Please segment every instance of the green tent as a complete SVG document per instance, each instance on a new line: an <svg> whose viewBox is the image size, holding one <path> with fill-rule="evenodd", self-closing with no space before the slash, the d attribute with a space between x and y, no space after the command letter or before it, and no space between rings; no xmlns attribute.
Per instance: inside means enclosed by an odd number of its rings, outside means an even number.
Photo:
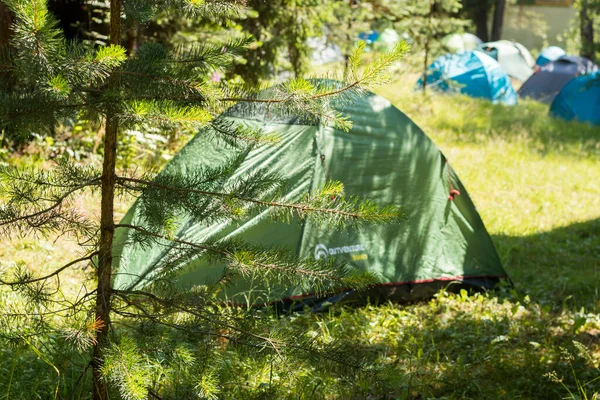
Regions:
<svg viewBox="0 0 600 400"><path fill-rule="evenodd" d="M275 144L262 145L249 152L237 173L242 174L258 169L277 171L290 181L286 194L288 201L298 201L306 193L323 187L327 180L342 181L347 194L370 199L382 204L399 204L406 209L408 221L384 226L369 226L359 230L330 228L311 221L273 222L267 210L254 215L242 222L224 222L202 225L188 218L181 221L175 237L184 241L200 243L212 240L238 238L248 242L288 249L302 257L335 257L346 262L350 268L371 271L381 283L368 292L368 296L403 300L429 296L454 282L451 287L491 288L506 275L493 244L468 194L442 154L427 136L405 115L384 98L373 94L367 94L340 110L353 120L351 132L345 132L313 122L273 116L271 112L254 104L233 107L225 116L232 121L276 133L280 140ZM114 284L116 288L143 288L156 276L158 265L178 251L172 242L164 241L150 247L132 243L132 231L117 229L114 252L116 267ZM230 302L247 304L312 298L311 287L267 287L250 279L237 278L228 284L222 293ZM166 166L166 171L183 173L200 165L216 165L231 155L220 146L208 146L206 132L201 130ZM225 268L201 258L186 262L181 268L177 284L184 288L218 282ZM123 223L143 224L135 204L124 217ZM362 296L366 294L348 291L343 296ZM460 195L450 196L451 190L458 190Z"/></svg>

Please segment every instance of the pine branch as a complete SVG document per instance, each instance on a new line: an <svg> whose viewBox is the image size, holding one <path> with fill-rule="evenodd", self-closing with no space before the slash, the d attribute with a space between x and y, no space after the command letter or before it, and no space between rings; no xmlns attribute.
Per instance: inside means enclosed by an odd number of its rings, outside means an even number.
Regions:
<svg viewBox="0 0 600 400"><path fill-rule="evenodd" d="M233 260L238 260L238 262L243 262L239 258L237 252L233 251L226 251L221 248L207 245L199 244L155 233L136 225L128 224L115 224L115 228L125 228L134 230L155 238L162 239L172 242L185 245L192 248L208 252L221 256L226 259ZM344 279L336 275L333 271L323 273L311 270L299 268L288 268L279 266L275 263L269 263L253 262L252 264L262 268L278 272L292 273L309 276L320 279L324 279L336 282L345 282Z"/></svg>
<svg viewBox="0 0 600 400"><path fill-rule="evenodd" d="M168 309L172 308L180 312L186 313L205 321L219 326L266 342L274 346L274 343L268 338L264 336L240 329L239 327L219 320L218 315L212 315L208 316L200 313L195 306L190 307L186 307L168 300L163 299L149 292L138 290L123 291L117 289L113 289L113 293L123 299L129 300L129 296L141 296L146 298L152 302Z"/></svg>
<svg viewBox="0 0 600 400"><path fill-rule="evenodd" d="M219 137L224 139L226 143L233 145L239 145L240 142L247 143L251 145L266 144L275 144L278 140L278 135L265 133L262 128L251 128L227 120L223 118L217 118L209 123L209 128L208 132L214 132Z"/></svg>
<svg viewBox="0 0 600 400"><path fill-rule="evenodd" d="M7 210L0 210L0 227L15 224L19 222L33 220L60 208L63 204L73 193L90 186L99 184L100 178L96 178L83 184L73 187L64 194L57 198L52 200L53 204L46 208L32 213L9 218L11 217L6 218L6 214L11 215L5 211ZM39 221L41 222L33 222L31 226L39 226L44 220Z"/></svg>
<svg viewBox="0 0 600 400"><path fill-rule="evenodd" d="M126 294L115 293L115 295L123 300L127 305L136 309L143 314L129 312L118 309L112 309L115 313L125 318L143 318L159 325L174 329L181 332L196 336L200 334L210 337L215 337L224 339L230 342L245 346L252 347L259 349L264 349L264 345L260 343L267 343L276 353L281 354L280 350L276 347L277 343L269 340L269 338L253 334L241 329L231 329L241 335L248 333L249 336L260 341L259 343L253 343L238 337L228 334L223 333L211 328L199 329L195 326L190 328L179 323L170 323L165 319L174 315L173 313L159 314L155 311L151 312L142 307L138 302L132 301ZM221 326L221 328L230 329L221 325L216 315L212 315L210 319L202 318L206 322ZM188 312L180 310L175 312L179 314ZM143 293L133 293L139 295ZM131 329L136 329L130 326Z"/></svg>
<svg viewBox="0 0 600 400"><path fill-rule="evenodd" d="M145 235L156 238L161 239L188 246L192 248L213 253L221 256L225 257L229 256L229 253L213 247L207 245L199 244L175 238L170 237L153 232L150 231L140 226L129 224L125 224L119 223L114 225L115 229L121 228L125 228L134 230L140 232Z"/></svg>
<svg viewBox="0 0 600 400"><path fill-rule="evenodd" d="M375 221L380 222L386 219L391 220L400 221L404 219L404 214L400 209L391 207L383 207L378 210L372 208L366 207L362 213L360 210L360 203L352 202L348 203L338 200L338 206L343 206L340 208L330 208L317 206L308 198L306 202L300 203L288 203L273 201L267 201L240 196L235 192L230 193L193 189L189 187L183 187L172 185L165 185L150 181L127 177L118 177L116 182L121 183L127 182L142 185L138 190L143 190L147 188L155 188L167 191L172 191L198 194L204 196L226 199L233 199L267 208L280 208L292 210L300 217L310 214L328 214L358 221ZM339 191L335 190L332 195L334 198L331 202L335 201L336 197L340 195ZM321 204L323 196L317 199ZM382 214L378 216L376 211L382 211ZM331 188L324 188L327 192ZM369 205L374 206L371 202Z"/></svg>
<svg viewBox="0 0 600 400"><path fill-rule="evenodd" d="M186 305L172 302L145 291L125 291L115 290L115 295L122 299L131 306L139 310L148 318L159 324L194 334L207 334L223 338L241 345L262 348L257 344L240 340L240 338L218 332L214 330L198 329L190 330L179 323L170 323L164 320L168 315L157 316L157 312L149 312L138 302L129 298L140 296L146 298L149 302L165 309L191 315L205 322L236 333L243 336L258 340L268 345L282 361L286 359L284 352L294 351L312 359L319 358L323 361L329 361L341 366L357 370L364 370L364 364L359 362L352 363L349 358L345 343L331 344L324 349L317 345L314 337L308 338L298 337L297 333L293 335L286 333L279 338L262 335L221 320L221 315L209 312L205 314L200 313L194 304ZM158 308L153 305L153 309ZM130 314L129 317L136 316Z"/></svg>
<svg viewBox="0 0 600 400"><path fill-rule="evenodd" d="M88 299L95 295L96 290L92 290L87 292L79 299L75 303L70 303L66 306L60 309L43 312L33 312L29 311L20 313L10 312L11 313L1 312L0 316L5 317L28 317L37 316L41 317L45 316L56 315L66 311L71 311L74 313L78 312L78 306L88 301L92 301L94 299ZM15 281L13 286L17 286L21 283ZM10 285L10 283L1 283L3 284Z"/></svg>
<svg viewBox="0 0 600 400"><path fill-rule="evenodd" d="M325 91L321 90L306 79L300 78L295 79L283 86L282 91L288 94L283 97L278 98L228 97L221 99L221 101L228 102L241 102L275 104L289 103L295 100L304 100L302 101L319 100L328 97L335 97L347 92L351 92L362 85L369 84L373 84L377 78L395 62L399 60L409 50L409 46L403 42L395 47L394 49L378 59L377 62L367 68L363 74L358 73L359 64L362 58L362 52L365 46L364 42L359 42L354 50L354 54L351 58L353 74L353 81L349 83L342 83L340 88Z"/></svg>
<svg viewBox="0 0 600 400"><path fill-rule="evenodd" d="M13 281L6 281L0 278L0 284L8 286L19 286L47 280L51 278L60 274L60 273L76 264L80 263L84 261L89 261L99 254L98 252L94 252L86 256L73 260L70 262L55 270L51 273L47 275L40 277L36 278Z"/></svg>

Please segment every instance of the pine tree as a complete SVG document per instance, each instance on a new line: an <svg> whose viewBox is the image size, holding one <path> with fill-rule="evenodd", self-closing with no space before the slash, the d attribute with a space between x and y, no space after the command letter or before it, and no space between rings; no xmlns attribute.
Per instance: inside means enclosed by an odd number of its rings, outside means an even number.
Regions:
<svg viewBox="0 0 600 400"><path fill-rule="evenodd" d="M2 315L3 321L17 325L32 320L26 337L49 333L57 317L66 321L61 330L83 351L92 347L91 367L94 399L108 400L110 390L117 390L124 399L142 399L161 391L145 354L129 339L137 328L149 340L158 329L172 329L207 346L207 361L222 340L268 350L279 356L288 352L304 357L314 353L340 364L348 363L334 349L319 347L315 342L283 334L262 332L256 318L248 318L245 312L223 309L213 294L218 288L200 288L192 293L181 293L160 281L143 291L116 290L111 286L113 269L113 238L120 229L135 230L135 240L152 247L158 240L175 240L181 247L181 258L209 257L226 265L229 274L246 274L269 280L305 281L324 293L339 287L363 287L371 282L369 276L351 274L343 265L293 257L278 249L266 249L240 242L185 242L172 239L178 213L187 213L199 221L218 221L238 218L253 209L272 209L274 216L287 221L291 216L335 221L338 225L401 220L402 212L396 206L378 207L372 203L344 197L341 185L334 183L294 204L273 194L283 183L278 177L258 170L226 186L248 147L274 139L262 132L225 123L218 117L227 107L239 102L264 103L277 112L293 113L346 129L351 123L331 107L331 98L350 99L364 88L381 82L385 70L408 50L401 44L364 69L360 68L360 57L365 45L358 45L351 57L343 82L316 83L302 78L293 79L270 92L251 87L222 86L210 80L206 71L231 69L231 62L254 40L249 37L217 44L199 43L183 51L150 42L138 48L134 56L129 56L122 44L122 26L133 21L148 22L156 10L168 6L181 15L224 21L237 17L244 6L241 0L196 0L164 3L150 0L110 1L110 43L102 48L66 41L44 0L3 0L15 17L10 49L2 49L0 63L4 80L0 85L0 125L3 135L18 139L35 132L45 132L62 121L84 117L103 130L103 162L101 170L62 158L53 169L3 167L0 171L0 192L6 201L0 207L0 234L11 237L30 234L51 237L70 236L81 246L80 257L43 276L35 272L35 266L18 265L2 272L0 282L26 299L25 313L8 312ZM163 175L157 180L153 174L118 170L116 162L119 155L118 138L123 130L144 123L166 130L174 128L200 129L216 137L215 145L238 146L241 155L218 168L193 170L186 175ZM83 264L93 267L94 283L74 300L61 293L61 273ZM115 198L133 193L140 196L145 214L143 227L115 223ZM73 203L85 193L98 193L101 213L97 220L82 213ZM214 396L214 375L210 365L203 365L198 372L202 379L195 388L205 397ZM178 273L175 265L163 265L164 277ZM24 338L16 330L14 339ZM115 323L126 326L118 331Z"/></svg>

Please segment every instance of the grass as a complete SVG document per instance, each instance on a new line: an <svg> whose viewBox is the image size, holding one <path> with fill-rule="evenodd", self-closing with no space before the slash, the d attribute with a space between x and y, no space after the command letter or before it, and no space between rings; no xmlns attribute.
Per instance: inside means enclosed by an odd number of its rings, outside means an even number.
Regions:
<svg viewBox="0 0 600 400"><path fill-rule="evenodd" d="M352 345L367 367L366 372L347 378L317 364L290 365L259 354L225 353L219 374L224 398L444 399L591 399L599 390L600 337L600 128L555 120L547 117L547 106L533 102L523 102L512 108L459 96L431 94L425 97L411 90L417 76L403 75L400 80L378 91L411 117L443 151L464 183L486 224L514 286L483 294L449 294L441 291L432 301L406 305L387 304L356 309L339 309L323 315L303 314L272 321L272 325L285 325L287 329L303 328L322 341ZM56 371L30 349L3 348L0 353L0 398L51 398L57 383ZM73 251L70 242L50 242L25 238L14 241L0 240L0 260L24 261L44 268L57 265ZM77 381L83 361L66 351L51 362L63 372L61 392L68 393L68 382ZM88 273L76 271L68 276L70 290L75 290ZM82 208L94 207L84 198ZM122 203L119 210L124 211L128 204ZM36 382L34 391L28 382ZM67 398L85 398L78 394Z"/></svg>

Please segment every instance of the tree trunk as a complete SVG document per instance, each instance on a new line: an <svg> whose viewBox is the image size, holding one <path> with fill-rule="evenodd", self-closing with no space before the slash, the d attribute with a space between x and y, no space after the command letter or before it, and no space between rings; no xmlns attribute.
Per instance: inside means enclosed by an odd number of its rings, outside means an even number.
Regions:
<svg viewBox="0 0 600 400"><path fill-rule="evenodd" d="M428 20L426 38L424 49L424 64L423 77L422 90L425 95L426 90L427 80L427 70L429 62L428 57L429 59L430 45L432 34L432 20L435 4L435 0L430 0L430 4L428 16Z"/></svg>
<svg viewBox="0 0 600 400"><path fill-rule="evenodd" d="M12 15L10 11L4 4L0 3L0 47L8 46L10 39L12 35L12 28L11 30L13 19Z"/></svg>
<svg viewBox="0 0 600 400"><path fill-rule="evenodd" d="M594 45L594 33L593 18L590 14L588 9L590 4L585 0L581 2L580 19L580 28L581 44L580 55L594 61L595 56Z"/></svg>
<svg viewBox="0 0 600 400"><path fill-rule="evenodd" d="M504 17L506 2L506 0L496 0L495 8L493 18L493 22L491 34L491 40L496 41L501 39Z"/></svg>
<svg viewBox="0 0 600 400"><path fill-rule="evenodd" d="M4 4L0 3L0 53L7 50L13 33L12 30L13 17L10 11ZM6 82L9 80L10 76L9 72L6 70L4 71L0 71L0 80Z"/></svg>
<svg viewBox="0 0 600 400"><path fill-rule="evenodd" d="M482 1L480 5L475 8L473 17L473 21L476 26L476 35L484 42L489 42L488 25L488 11L487 2Z"/></svg>
<svg viewBox="0 0 600 400"><path fill-rule="evenodd" d="M351 11L349 16L347 24L346 39L345 51L344 52L345 68L348 68L351 50L353 46L352 45L354 39L351 34L351 30L353 25L352 13ZM349 0L348 4L350 9L355 8L357 4L357 0Z"/></svg>
<svg viewBox="0 0 600 400"><path fill-rule="evenodd" d="M131 56L135 56L139 45L139 25L137 21L132 21L127 25L126 30L125 46L129 55Z"/></svg>
<svg viewBox="0 0 600 400"><path fill-rule="evenodd" d="M103 364L104 350L107 344L110 324L110 314L112 259L112 253L114 230L114 200L116 180L116 155L119 120L110 110L106 117L106 125L104 141L104 147L103 170L101 180L101 206L100 229L99 260L97 270L96 319L104 324L96 333L96 342L93 353L93 383L94 387L93 400L108 400L107 386L102 378L101 369ZM110 44L120 45L120 22L121 0L112 0L110 11ZM117 76L112 76L110 83L111 88L118 87L119 81Z"/></svg>

